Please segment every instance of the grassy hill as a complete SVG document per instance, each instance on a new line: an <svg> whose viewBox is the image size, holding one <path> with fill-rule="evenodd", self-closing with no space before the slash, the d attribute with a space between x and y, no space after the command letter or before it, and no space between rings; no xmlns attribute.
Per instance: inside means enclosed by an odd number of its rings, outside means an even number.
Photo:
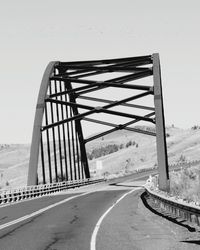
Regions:
<svg viewBox="0 0 200 250"><path fill-rule="evenodd" d="M125 146L128 141L134 141L136 144L124 148L112 154L100 157L100 158L91 160L90 163L91 169L95 169L96 159L102 161L103 168L102 172L104 171L113 174L123 174L126 172L130 172L137 168L143 168L152 167L157 164L156 147L156 139L155 137L124 131L120 131L114 133L110 135L95 141L88 145L88 151L91 152L94 147L102 147L106 145L112 144L116 144L120 145L122 142ZM169 163L179 162L181 161L200 160L200 130L198 129L195 130L191 129L185 130L173 127L167 127L166 131L168 135L167 139L168 155Z"/></svg>
<svg viewBox="0 0 200 250"><path fill-rule="evenodd" d="M0 187L3 188L15 187L22 186L26 185L26 181L28 169L28 165L30 150L30 145L22 144L13 144L7 145L3 144L5 145L0 145Z"/></svg>
<svg viewBox="0 0 200 250"><path fill-rule="evenodd" d="M156 138L151 136L145 135L123 130L121 130L108 135L88 143L87 148L88 157L90 158L89 163L90 168L93 175L102 176L104 174L111 177L117 175L122 175L127 174L137 168L145 168L154 166L157 164L156 153ZM15 144L11 145L0 144L0 188L13 188L26 185L27 174L28 170L28 164L30 145L19 145ZM167 136L168 153L169 163L190 160L200 160L200 128L185 130L173 127L168 127L167 130L168 138ZM97 170L95 166L98 164L102 165L102 170Z"/></svg>

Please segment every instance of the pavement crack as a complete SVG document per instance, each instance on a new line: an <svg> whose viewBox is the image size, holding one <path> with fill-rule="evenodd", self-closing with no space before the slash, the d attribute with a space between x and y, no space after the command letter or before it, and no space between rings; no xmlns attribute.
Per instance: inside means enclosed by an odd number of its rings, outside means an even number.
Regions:
<svg viewBox="0 0 200 250"><path fill-rule="evenodd" d="M50 243L42 250L49 250L50 248L51 247L59 241L59 238L55 237L51 242L52 243ZM58 250L55 248L51 248L51 250Z"/></svg>
<svg viewBox="0 0 200 250"><path fill-rule="evenodd" d="M135 231L140 231L137 227L132 225L131 228L132 229Z"/></svg>
<svg viewBox="0 0 200 250"><path fill-rule="evenodd" d="M9 217L7 216L3 216L5 217L0 218L0 222L1 221L5 219Z"/></svg>
<svg viewBox="0 0 200 250"><path fill-rule="evenodd" d="M74 217L70 222L70 224L72 224L78 220L78 216L75 215Z"/></svg>

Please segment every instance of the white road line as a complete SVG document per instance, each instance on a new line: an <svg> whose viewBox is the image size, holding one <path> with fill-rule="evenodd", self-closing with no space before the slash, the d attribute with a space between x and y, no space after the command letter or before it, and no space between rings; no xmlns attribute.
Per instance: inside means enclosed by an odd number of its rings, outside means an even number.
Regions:
<svg viewBox="0 0 200 250"><path fill-rule="evenodd" d="M128 195L137 190L141 188L139 187L140 188L136 188L128 192L123 195L107 210L106 211L99 219L93 231L90 243L90 250L96 250L96 240L97 234L99 230L101 224L103 220L106 216L112 209L116 204L117 204L124 198Z"/></svg>
<svg viewBox="0 0 200 250"><path fill-rule="evenodd" d="M74 196L70 197L58 202L41 209L34 212L30 214L24 216L17 219L4 224L0 225L0 230L5 229L5 228L15 224L23 221L30 218L38 215L50 209L60 205L66 202L79 197L87 195L91 193L94 193L94 191L90 191L88 192Z"/></svg>

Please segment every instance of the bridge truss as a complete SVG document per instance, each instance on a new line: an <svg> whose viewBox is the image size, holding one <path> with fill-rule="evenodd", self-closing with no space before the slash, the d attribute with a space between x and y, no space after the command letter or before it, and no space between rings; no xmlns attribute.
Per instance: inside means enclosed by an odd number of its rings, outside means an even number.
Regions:
<svg viewBox="0 0 200 250"><path fill-rule="evenodd" d="M162 92L159 54L152 55L126 58L103 60L87 61L65 62L50 62L44 73L39 93L36 109L31 148L28 176L28 185L35 185L39 182L48 183L71 180L90 178L90 173L85 144L95 139L100 138L112 132L123 129L156 137L160 189L165 190L169 189L169 182L167 152L165 130L164 114ZM130 126L141 121L156 125L152 131L138 127ZM96 124L112 128L103 132L96 132L91 125L86 124ZM148 104L149 98L153 100L153 105L145 105L137 102L143 102L145 98ZM91 134L87 139L84 133L84 128L91 130ZM147 78L151 80L151 84L146 85ZM137 79L138 83L134 84Z"/></svg>

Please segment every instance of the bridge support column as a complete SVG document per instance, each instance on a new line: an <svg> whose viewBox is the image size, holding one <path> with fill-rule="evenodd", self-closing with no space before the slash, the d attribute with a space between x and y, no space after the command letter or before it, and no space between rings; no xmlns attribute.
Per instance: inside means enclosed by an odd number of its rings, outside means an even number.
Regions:
<svg viewBox="0 0 200 250"><path fill-rule="evenodd" d="M155 106L156 128L156 133L157 155L158 166L159 180L159 189L165 191L169 191L170 187L169 182L168 159L167 152L166 135L165 130L165 124L164 113L163 100L162 91L161 74L160 65L159 54L155 53L157 54L153 54L153 69L154 91L154 100Z"/></svg>

